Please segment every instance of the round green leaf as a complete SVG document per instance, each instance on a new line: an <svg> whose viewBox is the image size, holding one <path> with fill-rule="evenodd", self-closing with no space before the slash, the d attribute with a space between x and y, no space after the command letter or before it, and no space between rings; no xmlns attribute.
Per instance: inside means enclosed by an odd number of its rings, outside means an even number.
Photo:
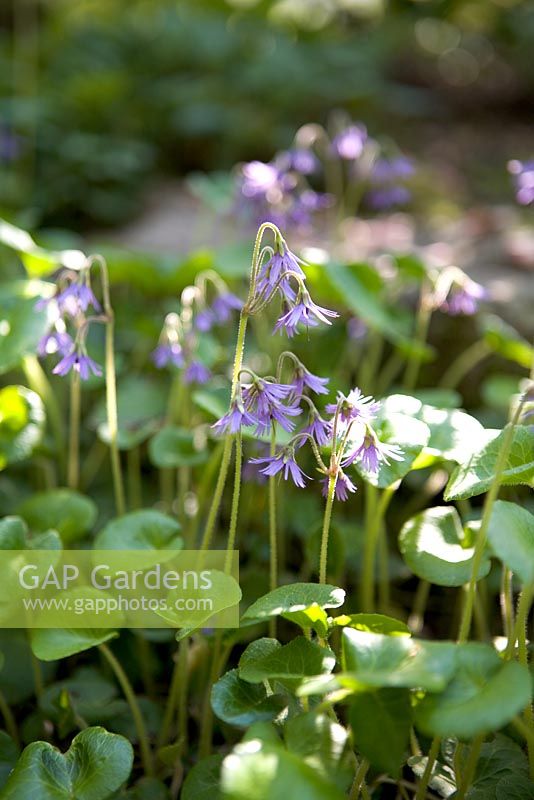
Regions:
<svg viewBox="0 0 534 800"><path fill-rule="evenodd" d="M344 590L328 584L323 585L310 583L294 583L289 585L279 587L260 598L249 607L242 618L248 620L262 620L292 612L298 612L308 609L314 605L324 608L336 608L343 604L345 597Z"/></svg>
<svg viewBox="0 0 534 800"><path fill-rule="evenodd" d="M155 430L159 420L164 416L166 409L166 392L162 385L145 377L127 376L119 382L117 389L118 423L118 444L120 449L129 450L145 441ZM97 431L98 436L104 443L109 444L109 433L107 421L107 412L105 400L102 400L91 415L90 422Z"/></svg>
<svg viewBox="0 0 534 800"><path fill-rule="evenodd" d="M445 687L454 674L456 666L456 646L448 642L432 642L412 639L407 637L388 636L346 628L343 631L343 670L354 686L419 688L431 691L440 691Z"/></svg>
<svg viewBox="0 0 534 800"><path fill-rule="evenodd" d="M230 800L277 800L286 796L289 790L294 797L304 800L342 800L347 796L334 783L296 755L287 751L282 747L255 739L244 742L236 746L223 762L221 776L221 781L224 797Z"/></svg>
<svg viewBox="0 0 534 800"><path fill-rule="evenodd" d="M3 800L18 800L33 797L45 800L108 800L129 777L133 763L133 750L131 744L121 736L109 733L101 727L86 728L75 737L68 751L64 754L46 742L33 742L25 748L7 782L2 794Z"/></svg>
<svg viewBox="0 0 534 800"><path fill-rule="evenodd" d="M8 516L0 520L0 550L17 550L25 548L28 534L28 529L26 523L22 518L15 516Z"/></svg>
<svg viewBox="0 0 534 800"><path fill-rule="evenodd" d="M19 754L18 748L12 738L4 731L0 729L0 790L4 785L10 772L16 764Z"/></svg>
<svg viewBox="0 0 534 800"><path fill-rule="evenodd" d="M495 430L483 430L480 436L471 442L471 453L465 461L457 467L451 476L444 493L444 498L447 502L460 499L466 499L487 492L494 478L498 456L506 430L501 431ZM516 485L521 484L534 485L534 433L529 427L518 425L514 429L511 447L501 478L502 485Z"/></svg>
<svg viewBox="0 0 534 800"><path fill-rule="evenodd" d="M163 428L150 440L148 449L151 462L158 468L177 468L185 466L195 466L205 462L208 454L206 448L200 449L196 446L194 433L184 428L168 426Z"/></svg>
<svg viewBox="0 0 534 800"><path fill-rule="evenodd" d="M84 651L117 637L117 632L109 629L91 629L87 628L73 629L65 629L39 628L31 631L31 648L35 656L42 661L52 661L64 658Z"/></svg>
<svg viewBox="0 0 534 800"><path fill-rule="evenodd" d="M288 700L284 696L277 694L268 695L264 684L252 684L239 678L238 670L232 670L227 673L214 684L211 694L211 704L214 712L218 718L233 725L245 728L255 722L275 719L287 705Z"/></svg>
<svg viewBox="0 0 534 800"><path fill-rule="evenodd" d="M183 541L179 534L182 526L173 518L156 510L144 509L126 514L111 521L97 534L93 549L100 550L182 550Z"/></svg>
<svg viewBox="0 0 534 800"><path fill-rule="evenodd" d="M275 639L261 639L250 644L242 655L239 664L239 678L252 683L259 683L265 680L276 680L293 685L307 677L331 672L335 665L336 660L332 651L317 644L300 635L281 647Z"/></svg>
<svg viewBox="0 0 534 800"><path fill-rule="evenodd" d="M409 689L386 688L375 691L357 693L350 699L349 716L354 742L357 748L369 761L374 768L396 777L404 760L408 748L412 716Z"/></svg>
<svg viewBox="0 0 534 800"><path fill-rule="evenodd" d="M23 502L17 511L27 523L31 530L43 532L52 529L57 531L65 544L71 543L80 539L93 528L97 515L97 508L93 500L71 489L62 488L32 494L30 498Z"/></svg>
<svg viewBox="0 0 534 800"><path fill-rule="evenodd" d="M486 734L498 730L508 723L527 706L531 698L531 683L528 669L515 661L503 662L489 645L471 643L457 647L457 668L455 677L441 694L427 694L415 709L416 723L420 730L428 735L444 737L457 737L463 740L468 740L480 734Z"/></svg>
<svg viewBox="0 0 534 800"><path fill-rule="evenodd" d="M24 356L31 354L35 354L39 340L46 332L48 325L48 315L46 310L36 310L35 306L37 301L42 297L50 297L53 292L52 284L32 280L9 283L0 288L0 375L18 366Z"/></svg>
<svg viewBox="0 0 534 800"><path fill-rule="evenodd" d="M40 442L44 433L45 417L44 407L40 397L34 392L22 386L8 386L0 390L0 470L4 469L8 464L19 462L29 457Z"/></svg>
<svg viewBox="0 0 534 800"><path fill-rule="evenodd" d="M408 567L419 577L432 583L443 586L460 586L468 582L471 576L474 551L473 546L469 548L456 508L443 506L430 508L416 515L403 526L399 536L399 548ZM477 579L487 576L490 568L490 560L486 557L481 563Z"/></svg>
<svg viewBox="0 0 534 800"><path fill-rule="evenodd" d="M385 615L373 613L361 613L349 615L339 615L332 620L333 625L353 628L357 630L383 634L391 636L411 636L410 630L406 624L400 621Z"/></svg>
<svg viewBox="0 0 534 800"><path fill-rule="evenodd" d="M534 516L527 510L511 502L498 500L494 504L487 533L489 542L494 553L513 573L517 575L525 586L534 585Z"/></svg>
<svg viewBox="0 0 534 800"><path fill-rule="evenodd" d="M181 800L220 800L221 796L220 785L220 774L223 757L218 754L204 758L193 767L188 774L184 782L181 793Z"/></svg>

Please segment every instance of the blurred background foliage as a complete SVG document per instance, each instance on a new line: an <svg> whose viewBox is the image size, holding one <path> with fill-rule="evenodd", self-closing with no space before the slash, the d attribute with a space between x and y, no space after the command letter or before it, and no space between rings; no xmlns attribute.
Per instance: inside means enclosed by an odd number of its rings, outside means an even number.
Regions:
<svg viewBox="0 0 534 800"><path fill-rule="evenodd" d="M534 95L534 72L531 65L534 40L534 4L519 0L197 0L2 0L0 7L0 214L31 227L42 225L76 228L119 224L138 212L146 189L161 176L183 175L192 170L222 170L248 158L270 159L277 149L289 146L296 129L308 121L325 122L332 108L340 108L413 151L427 147L441 160L457 160L486 199L494 191L489 176L494 168L502 175L494 198L499 200L507 158L529 156L528 117ZM525 130L525 152L518 152L519 131Z"/></svg>

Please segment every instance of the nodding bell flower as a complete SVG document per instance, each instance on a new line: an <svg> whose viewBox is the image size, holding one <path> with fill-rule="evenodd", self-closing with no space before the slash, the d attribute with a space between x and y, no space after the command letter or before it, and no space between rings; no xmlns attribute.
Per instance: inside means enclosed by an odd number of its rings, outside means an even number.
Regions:
<svg viewBox="0 0 534 800"><path fill-rule="evenodd" d="M297 487L302 488L305 486L305 479L311 479L302 470L298 465L296 461L293 447L283 448L279 453L272 456L250 459L250 463L255 464L262 464L266 465L259 471L263 474L270 477L282 472L284 480L290 478Z"/></svg>
<svg viewBox="0 0 534 800"><path fill-rule="evenodd" d="M355 493L358 489L346 474L340 471L337 478L335 489L335 496L338 501L345 502L348 498L350 493ZM322 494L325 498L328 496L329 482L329 478L325 477L321 482L322 488Z"/></svg>
<svg viewBox="0 0 534 800"><path fill-rule="evenodd" d="M377 473L381 463L389 464L391 459L398 461L404 460L402 452L397 445L391 445L381 442L376 433L371 426L367 423L362 441L354 447L345 457L341 466L346 467L358 461L363 469L368 472Z"/></svg>
<svg viewBox="0 0 534 800"><path fill-rule="evenodd" d="M64 376L72 370L79 373L81 380L87 380L90 376L90 372L97 376L102 376L102 369L94 360L90 358L83 348L74 347L68 355L64 356L54 368L52 373L62 376Z"/></svg>

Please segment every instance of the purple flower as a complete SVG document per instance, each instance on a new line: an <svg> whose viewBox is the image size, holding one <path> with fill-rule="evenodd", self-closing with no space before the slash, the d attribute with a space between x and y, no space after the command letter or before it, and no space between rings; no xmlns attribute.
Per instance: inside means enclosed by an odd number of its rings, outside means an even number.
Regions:
<svg viewBox="0 0 534 800"><path fill-rule="evenodd" d="M215 423L211 427L215 429L218 435L226 432L236 433L244 426L248 427L257 424L257 420L244 408L242 401L233 401L230 410L221 418Z"/></svg>
<svg viewBox="0 0 534 800"><path fill-rule="evenodd" d="M374 164L371 177L374 183L385 183L394 181L400 179L405 179L411 177L415 172L415 167L412 160L404 156L399 156L391 159L383 158L378 159Z"/></svg>
<svg viewBox="0 0 534 800"><path fill-rule="evenodd" d="M353 483L343 472L339 472L335 488L335 495L336 499L342 502L346 501L348 499L349 493L353 493L357 491L357 487ZM322 494L325 498L328 496L329 478L327 477L322 480Z"/></svg>
<svg viewBox="0 0 534 800"><path fill-rule="evenodd" d="M279 180L279 170L273 165L258 161L253 161L244 165L242 169L243 180L241 190L245 197L253 198L259 195L265 195L276 186Z"/></svg>
<svg viewBox="0 0 534 800"><path fill-rule="evenodd" d="M82 380L88 380L91 371L96 376L102 376L102 370L99 365L90 358L87 354L76 351L73 351L59 362L53 370L53 373L64 376L72 370L79 373Z"/></svg>
<svg viewBox="0 0 534 800"><path fill-rule="evenodd" d="M58 294L55 299L61 312L73 317L82 312L86 312L90 305L97 312L101 312L101 307L88 284L73 281L70 285Z"/></svg>
<svg viewBox="0 0 534 800"><path fill-rule="evenodd" d="M55 330L43 336L39 341L37 348L38 355L42 357L50 354L59 353L62 355L66 355L70 354L73 348L73 341L71 337L68 333Z"/></svg>
<svg viewBox="0 0 534 800"><path fill-rule="evenodd" d="M469 316L474 315L478 310L479 302L487 297L487 292L485 288L476 282L467 278L460 283L453 283L446 299L441 305L441 309L452 316L462 315Z"/></svg>
<svg viewBox="0 0 534 800"><path fill-rule="evenodd" d="M362 442L354 448L354 450L348 454L341 465L345 467L359 460L361 466L366 472L377 473L380 463L389 464L389 459L400 461L404 460L402 452L398 446L394 445L390 445L379 441L377 435L370 426L367 426Z"/></svg>
<svg viewBox="0 0 534 800"><path fill-rule="evenodd" d="M306 433L311 435L316 441L318 446L323 447L329 444L331 440L333 431L331 422L323 419L318 413L312 412L307 425L302 429L301 433ZM305 443L306 440L303 436L300 445Z"/></svg>
<svg viewBox="0 0 534 800"><path fill-rule="evenodd" d="M201 384L205 384L211 379L212 373L208 368L199 361L193 360L187 366L184 372L184 382L188 384L194 383Z"/></svg>
<svg viewBox="0 0 534 800"><path fill-rule="evenodd" d="M292 302L296 296L295 292L291 286L289 278L281 278L284 273L291 272L295 273L304 280L306 275L301 268L295 255L286 249L284 253L274 253L270 260L262 267L258 277L257 291L259 295L269 295L277 286L282 295L288 302Z"/></svg>
<svg viewBox="0 0 534 800"><path fill-rule="evenodd" d="M297 303L278 319L274 329L276 331L284 328L289 337L294 336L297 332L299 324L309 327L315 327L321 322L330 325L331 323L327 317L334 318L339 317L338 313L319 306L313 302L309 294L305 289L301 288L299 294L299 298Z"/></svg>
<svg viewBox="0 0 534 800"><path fill-rule="evenodd" d="M282 401L288 398L293 389L292 385L280 384L263 379L256 379L253 383L246 385L243 391L243 400L246 409L256 417L256 435L261 436L268 432L271 428L272 421L277 422L285 431L290 432L294 430L295 424L289 417L298 416L302 411L294 404L284 405Z"/></svg>
<svg viewBox="0 0 534 800"><path fill-rule="evenodd" d="M319 165L319 161L313 152L306 148L296 148L289 151L286 154L288 162L288 167L304 175L310 175L317 171Z"/></svg>
<svg viewBox="0 0 534 800"><path fill-rule="evenodd" d="M341 158L348 160L355 160L361 156L367 137L367 129L362 125L355 124L348 127L335 136L332 141L332 146L333 152Z"/></svg>
<svg viewBox="0 0 534 800"><path fill-rule="evenodd" d="M294 451L286 449L275 455L261 458L253 458L249 461L254 464L267 464L264 468L259 471L266 476L273 476L283 471L284 481L290 477L298 488L303 488L305 484L304 478L310 478L301 469L295 461Z"/></svg>
<svg viewBox="0 0 534 800"><path fill-rule="evenodd" d="M402 182L410 178L415 172L413 161L403 155L393 158L380 158L374 164L371 176L371 188L364 197L368 205L375 209L385 209L405 204L410 201L412 195L410 191Z"/></svg>
<svg viewBox="0 0 534 800"><path fill-rule="evenodd" d="M328 404L325 408L326 412L332 415L336 413L338 405L340 405L339 420L344 423L349 423L354 421L367 422L371 420L376 414L380 406L379 402L375 402L371 396L364 396L360 389L356 386L346 397L339 391L337 403L333 404Z"/></svg>
<svg viewBox="0 0 534 800"><path fill-rule="evenodd" d="M212 327L215 321L215 317L212 310L206 308L198 312L195 317L195 326L199 331L204 332L209 331Z"/></svg>
<svg viewBox="0 0 534 800"><path fill-rule="evenodd" d="M403 186L390 186L388 187L371 189L365 195L365 201L370 208L377 210L385 210L393 207L407 204L411 200L412 194L408 188Z"/></svg>
<svg viewBox="0 0 534 800"><path fill-rule="evenodd" d="M291 384L293 388L293 395L298 398L302 396L304 389L307 388L317 394L328 394L328 390L326 387L329 382L329 378L323 378L313 374L303 365L300 363L295 365L295 373Z"/></svg>
<svg viewBox="0 0 534 800"><path fill-rule="evenodd" d="M226 323L230 318L232 310L240 310L243 305L242 301L234 294L230 292L220 293L213 301L212 306L212 311L218 323Z"/></svg>
<svg viewBox="0 0 534 800"><path fill-rule="evenodd" d="M175 343L160 344L153 352L151 357L154 363L157 368L162 368L170 363L179 368L183 367L184 363L184 359L182 347L179 343L175 342Z"/></svg>
<svg viewBox="0 0 534 800"><path fill-rule="evenodd" d="M523 162L517 160L513 160L508 163L508 169L513 177L515 188L517 202L523 205L529 205L534 203L534 160Z"/></svg>

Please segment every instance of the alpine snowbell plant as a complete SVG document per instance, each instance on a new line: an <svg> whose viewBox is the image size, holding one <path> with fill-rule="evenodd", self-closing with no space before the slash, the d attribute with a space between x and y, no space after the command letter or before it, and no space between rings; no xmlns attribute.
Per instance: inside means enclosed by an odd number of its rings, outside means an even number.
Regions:
<svg viewBox="0 0 534 800"><path fill-rule="evenodd" d="M243 191L251 210L271 217L259 226L249 266L203 253L175 270L132 271L126 286L117 265L98 256L46 251L24 232L0 220L0 239L27 275L0 288L0 372L9 379L0 389L0 744L0 800L200 800L279 800L290 793L302 800L525 800L534 796L534 715L532 705L531 613L534 596L534 428L534 351L527 340L487 310L488 293L457 265L426 264L423 251L354 264L325 258L311 267L290 248L277 222L299 217L308 180L341 198L346 212L408 182L409 167L396 152L383 153L361 124L338 119L328 132L307 125L275 163L245 167ZM93 614L47 628L41 605L23 631L12 616L21 594L9 582L20 567L42 583L41 559L50 558L57 582L76 551L101 578L109 555L110 581L157 582L174 558L212 569L215 607L176 616L172 610L187 597L185 579L162 593L165 604L142 621L121 606L132 595L120 582L120 602L110 615L96 612L96 602L109 597L103 586L92 587ZM150 569L126 569L127 554L150 561ZM79 589L66 587L58 596L77 607ZM445 349L433 329L454 330Z"/></svg>

